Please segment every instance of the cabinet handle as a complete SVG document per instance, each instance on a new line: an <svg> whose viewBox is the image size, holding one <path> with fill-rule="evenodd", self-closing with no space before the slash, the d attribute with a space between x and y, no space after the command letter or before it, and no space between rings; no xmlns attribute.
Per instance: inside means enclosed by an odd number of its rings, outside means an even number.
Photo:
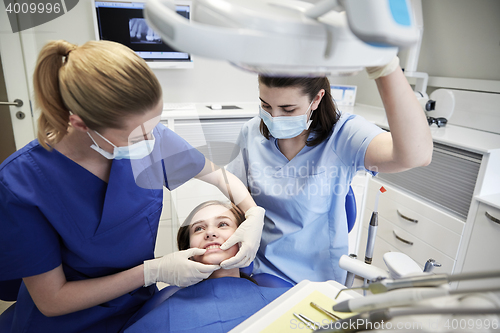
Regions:
<svg viewBox="0 0 500 333"><path fill-rule="evenodd" d="M418 223L418 220L416 219L411 218L404 215L398 210L397 211L398 215L402 218L406 220L414 223Z"/></svg>
<svg viewBox="0 0 500 333"><path fill-rule="evenodd" d="M400 237L396 234L394 230L393 229L393 233L397 240L398 239L400 241L409 245L413 245L413 242L406 240Z"/></svg>
<svg viewBox="0 0 500 333"><path fill-rule="evenodd" d="M485 216L493 222L499 224L500 224L500 219L497 218L491 215L486 211L485 214Z"/></svg>

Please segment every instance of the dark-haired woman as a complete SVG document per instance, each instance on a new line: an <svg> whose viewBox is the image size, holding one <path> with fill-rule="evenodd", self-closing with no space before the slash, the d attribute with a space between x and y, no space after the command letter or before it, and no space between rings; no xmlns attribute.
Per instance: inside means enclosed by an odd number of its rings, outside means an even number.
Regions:
<svg viewBox="0 0 500 333"><path fill-rule="evenodd" d="M352 178L358 171L379 172L398 172L429 164L432 156L432 139L426 118L399 65L399 61L396 57L389 65L367 69L370 78L375 79L386 113L391 132L386 132L359 116L340 112L336 107L330 93L330 83L326 77L310 78L259 76L260 115L244 125L238 140L241 153L227 168L246 183L256 203L266 209L265 223L261 243L254 265L254 273L270 273L296 284L305 279L313 281L335 280L344 284L346 272L338 266L339 258L348 251L348 243L345 200Z"/></svg>

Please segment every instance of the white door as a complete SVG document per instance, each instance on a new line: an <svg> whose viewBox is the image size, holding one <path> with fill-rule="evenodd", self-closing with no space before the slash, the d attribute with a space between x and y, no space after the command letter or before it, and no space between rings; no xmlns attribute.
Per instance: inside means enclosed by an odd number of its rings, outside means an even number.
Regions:
<svg viewBox="0 0 500 333"><path fill-rule="evenodd" d="M32 106L33 102L29 90L28 78L26 68L26 61L23 51L21 40L23 36L19 33L13 33L2 1L0 5L0 56L3 73L0 70L0 102L13 102L16 100L21 100L23 105L19 107L14 105L10 106L0 106L0 142L0 163L7 156L14 151L21 148L35 138L35 127Z"/></svg>

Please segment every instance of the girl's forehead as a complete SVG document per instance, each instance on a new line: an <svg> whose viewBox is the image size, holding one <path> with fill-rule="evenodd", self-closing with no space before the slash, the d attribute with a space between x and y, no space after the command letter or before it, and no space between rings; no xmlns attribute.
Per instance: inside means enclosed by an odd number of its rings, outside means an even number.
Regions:
<svg viewBox="0 0 500 333"><path fill-rule="evenodd" d="M198 211L193 217L191 221L191 224L201 220L207 220L215 218L219 216L226 216L233 220L235 219L234 216L229 209L223 206L219 205L210 205L208 206L203 208Z"/></svg>

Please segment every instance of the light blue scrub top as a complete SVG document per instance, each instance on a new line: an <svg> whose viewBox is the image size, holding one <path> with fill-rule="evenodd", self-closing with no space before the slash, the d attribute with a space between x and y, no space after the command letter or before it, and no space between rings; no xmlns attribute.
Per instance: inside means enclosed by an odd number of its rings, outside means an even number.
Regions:
<svg viewBox="0 0 500 333"><path fill-rule="evenodd" d="M237 143L241 151L236 159L229 164L227 169L243 181L248 187L257 205L267 209L261 243L254 265L254 273L267 273L276 275L293 283L297 283L305 279L312 281L334 280L340 283L345 283L346 271L340 268L338 263L341 256L348 253L348 237L345 200L352 179L356 172L365 170L364 163L366 150L371 140L384 131L360 116L343 113L329 137L321 143L313 147L305 146L290 162L280 151L276 140L272 135L268 141L260 132L259 127L261 119L256 117L247 122L242 128Z"/></svg>

